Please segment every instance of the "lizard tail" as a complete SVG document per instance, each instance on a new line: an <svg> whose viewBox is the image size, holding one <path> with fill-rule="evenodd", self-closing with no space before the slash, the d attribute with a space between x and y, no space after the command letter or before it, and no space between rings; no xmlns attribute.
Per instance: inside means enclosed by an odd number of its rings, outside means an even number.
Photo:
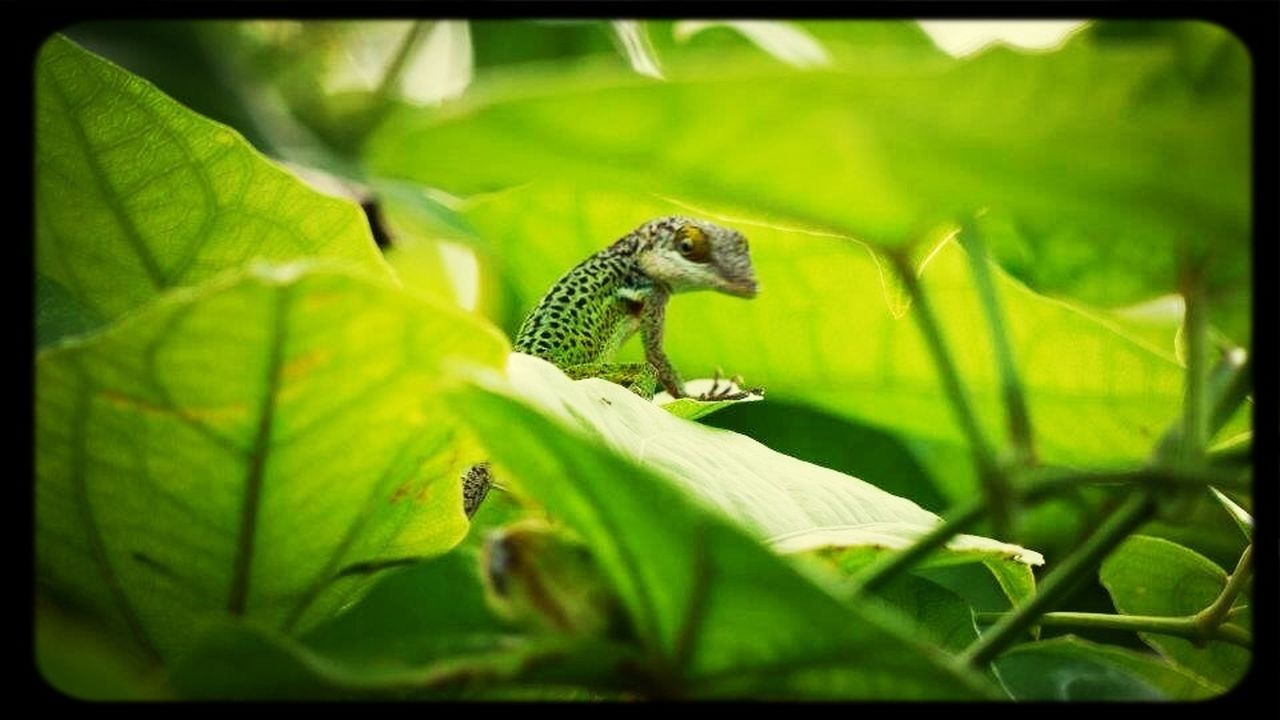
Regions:
<svg viewBox="0 0 1280 720"><path fill-rule="evenodd" d="M487 495L493 484L489 463L478 463L467 469L462 476L464 511L468 520L472 517Z"/></svg>

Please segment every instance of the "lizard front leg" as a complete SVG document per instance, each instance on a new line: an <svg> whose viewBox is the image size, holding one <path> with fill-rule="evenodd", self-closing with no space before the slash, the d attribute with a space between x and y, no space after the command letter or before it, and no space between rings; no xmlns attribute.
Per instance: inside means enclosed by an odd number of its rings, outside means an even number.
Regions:
<svg viewBox="0 0 1280 720"><path fill-rule="evenodd" d="M663 346L663 338L666 302L669 296L666 290L659 288L654 290L645 302L640 314L640 326L646 361L656 372L658 380L666 391L674 398L686 397L682 382L677 372L666 355Z"/></svg>

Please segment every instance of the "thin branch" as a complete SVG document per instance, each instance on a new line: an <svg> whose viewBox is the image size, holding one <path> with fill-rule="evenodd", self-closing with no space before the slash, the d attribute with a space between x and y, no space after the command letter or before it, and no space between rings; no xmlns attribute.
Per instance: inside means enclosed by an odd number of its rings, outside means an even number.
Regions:
<svg viewBox="0 0 1280 720"><path fill-rule="evenodd" d="M1093 485L1131 485L1155 489L1162 488L1201 489L1213 486L1222 488L1248 491L1251 486L1247 479L1242 480L1241 473L1233 469L1205 468L1189 472L1173 467L1141 467L1109 470L1083 470L1052 468L1041 468L1026 474L1026 479L1020 490L1020 495L1024 501L1034 501L1046 496L1060 494L1070 489Z"/></svg>
<svg viewBox="0 0 1280 720"><path fill-rule="evenodd" d="M1252 388L1252 356L1239 348L1235 348L1225 353L1212 372L1209 381L1209 387L1212 398L1212 411L1209 421L1209 437L1216 435L1245 400Z"/></svg>
<svg viewBox="0 0 1280 720"><path fill-rule="evenodd" d="M1089 572L1135 529L1149 518L1155 507L1149 491L1143 489L1131 495L1084 544L1065 559L1058 568L1047 576L1035 595L1002 619L977 641L968 647L960 657L963 662L976 667L986 665L1040 618L1048 608L1059 601Z"/></svg>
<svg viewBox="0 0 1280 720"><path fill-rule="evenodd" d="M392 98L392 94L399 86L402 81L408 62L423 39L434 26L434 22L426 21L414 21L384 72L382 79L375 93L381 104Z"/></svg>
<svg viewBox="0 0 1280 720"><path fill-rule="evenodd" d="M1114 630L1152 633L1180 637L1196 641L1205 640L1203 632L1195 623L1192 617L1167 617L1076 612L1051 612L1040 616L1039 625ZM1248 633L1238 626L1230 625L1215 626L1209 639L1226 642L1248 648L1252 647L1252 640ZM980 622L997 622L1008 613L976 613L975 618Z"/></svg>
<svg viewBox="0 0 1280 720"><path fill-rule="evenodd" d="M1252 543L1243 552L1235 569L1220 594L1211 605L1198 613L1193 617L1195 622L1202 630L1212 631L1224 623L1236 598L1242 590L1251 572L1252 564Z"/></svg>
<svg viewBox="0 0 1280 720"><path fill-rule="evenodd" d="M1009 524L1011 496L1007 481L995 462L991 448L981 431L976 416L962 385L958 370L948 350L940 327L916 274L905 253L896 252L889 255L915 306L915 317L939 372L948 399L962 430L967 437L987 502L990 506L998 534L1005 534Z"/></svg>
<svg viewBox="0 0 1280 720"><path fill-rule="evenodd" d="M1206 441L1217 434L1246 399L1252 388L1252 357L1239 348L1233 348L1222 355L1210 371L1205 383L1206 400L1212 408L1208 422ZM1167 460L1176 457L1182 445L1186 420L1182 416L1167 429L1158 442L1154 457L1161 460Z"/></svg>
<svg viewBox="0 0 1280 720"><path fill-rule="evenodd" d="M1024 393L1009 339L1009 334L991 275L989 259L981 233L973 224L965 227L960 236L963 243L967 246L969 262L990 331L996 362L1001 379L1002 395L1004 401L1010 441L1020 464L1034 464L1033 432Z"/></svg>
<svg viewBox="0 0 1280 720"><path fill-rule="evenodd" d="M959 510L948 520L937 525L934 529L900 552L894 553L870 568L859 579L859 584L856 590L858 594L870 593L884 586L888 581L916 563L931 552L945 545L950 539L964 531L981 517L986 507L985 502L973 502Z"/></svg>

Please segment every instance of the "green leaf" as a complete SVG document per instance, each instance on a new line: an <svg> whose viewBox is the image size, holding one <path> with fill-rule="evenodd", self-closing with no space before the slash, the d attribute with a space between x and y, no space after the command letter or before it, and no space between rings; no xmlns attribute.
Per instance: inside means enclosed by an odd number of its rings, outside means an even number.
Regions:
<svg viewBox="0 0 1280 720"><path fill-rule="evenodd" d="M568 640L560 636L524 634L489 608L473 552L455 552L388 573L352 608L297 640L240 623L214 627L172 671L173 682L186 696L197 698L282 699L456 697L472 688L501 689L571 681L586 684L618 682L613 673L626 648L598 641Z"/></svg>
<svg viewBox="0 0 1280 720"><path fill-rule="evenodd" d="M1238 340L1248 338L1249 104L1247 85L1214 96L1199 95L1194 81L1169 74L1185 54L1177 42L1094 44L1078 37L1056 53L1029 53L998 47L961 61L926 56L921 52L866 53L866 61L801 72L721 53L717 63L658 84L598 65L581 64L560 73L522 74L476 87L469 97L438 113L399 111L371 136L365 159L374 174L410 179L463 195L491 191L537 180L669 195L728 215L750 213L776 224L820 229L887 248L919 242L937 226L969 220L983 211L1013 228L1023 244L990 243L1002 261L1022 252L1019 276L1048 292L1073 294L1093 303L1128 304L1177 290L1177 267L1190 261L1208 274L1217 324ZM1243 46L1221 30L1199 34L1191 42L1223 48L1225 74L1248 62ZM760 128L770 128L770 143L759 143Z"/></svg>
<svg viewBox="0 0 1280 720"><path fill-rule="evenodd" d="M766 403L731 406L703 423L747 435L778 452L818 465L858 477L888 492L910 499L922 507L934 512L946 511L947 503L928 469L929 454L914 452L909 443L871 425L855 422L799 404L775 401L771 396Z"/></svg>
<svg viewBox="0 0 1280 720"><path fill-rule="evenodd" d="M143 700L172 699L174 691L164 683L162 672L151 659L120 643L91 618L82 617L58 605L37 590L35 606L35 663L40 675L51 688L76 699L93 701L110 700Z"/></svg>
<svg viewBox="0 0 1280 720"><path fill-rule="evenodd" d="M256 152L236 131L191 112L149 84L57 35L41 48L36 70L36 272L62 288L84 311L82 318L105 321L119 316L171 288L194 284L255 258L280 259L321 256L347 261L353 267L389 276L389 270L378 254L361 211L352 203L319 194ZM45 337L81 328L65 325L41 330Z"/></svg>
<svg viewBox="0 0 1280 720"><path fill-rule="evenodd" d="M1085 700L1089 701L1180 700L1204 699L1219 694L1222 690L1190 673L1155 656L1114 646L1094 643L1070 635L1041 642L1016 646L993 661L998 675L1015 700Z"/></svg>
<svg viewBox="0 0 1280 720"><path fill-rule="evenodd" d="M653 400L663 409L677 417L692 420L701 418L736 404L761 401L764 397L725 379L701 378L685 381L685 390L690 396L674 399L664 391L659 393ZM714 388L724 391L726 382L728 382L727 392L749 392L747 396L732 400L701 400L696 396L709 392Z"/></svg>
<svg viewBox="0 0 1280 720"><path fill-rule="evenodd" d="M1227 577L1222 569L1194 551L1160 538L1137 535L1128 539L1103 563L1100 576L1116 607L1122 614L1173 617L1192 615L1211 605L1225 586ZM1172 662L1216 685L1220 692L1228 689L1240 680L1249 667L1251 653L1244 648L1214 640L1199 648L1187 639L1151 633L1138 633L1144 641ZM1236 601L1247 604L1247 596Z"/></svg>
<svg viewBox="0 0 1280 720"><path fill-rule="evenodd" d="M532 23L525 20L474 20L470 22L475 68L479 79L484 79L491 73L516 66L597 56L622 68L626 67L625 58L620 56L612 39L608 23L600 21L549 21Z"/></svg>
<svg viewBox="0 0 1280 720"><path fill-rule="evenodd" d="M585 539L627 611L645 649L650 671L666 678L663 693L712 697L904 698L971 697L980 685L976 677L943 664L937 656L907 639L907 633L868 608L842 608L838 600L813 585L726 520L703 509L675 485L632 461L626 460L503 395L476 388L459 393L459 406L499 465L502 473ZM622 406L623 396L608 394L612 384L589 380L578 383ZM673 422L681 422L635 396L634 401Z"/></svg>
<svg viewBox="0 0 1280 720"><path fill-rule="evenodd" d="M380 563L441 553L456 544L466 531L458 478L475 453L456 436L456 424L437 392L457 361L496 367L507 349L501 336L472 316L407 295L383 279L300 265L262 266L168 295L84 341L66 343L38 355L36 373L36 577L50 592L84 607L152 654L166 660L189 648L203 620L229 614L286 632L302 632L360 594Z"/></svg>
<svg viewBox="0 0 1280 720"><path fill-rule="evenodd" d="M902 548L933 528L940 519L906 499L888 493L853 476L843 474L780 454L745 436L696 424L668 413L618 385L597 378L574 382L552 364L533 356L513 352L506 371L517 395L602 441L604 445L658 471L784 553L867 547ZM961 534L937 555L941 564L1000 560L1026 565L1043 562L1035 551L981 537Z"/></svg>
<svg viewBox="0 0 1280 720"><path fill-rule="evenodd" d="M863 245L843 238L772 228L746 221L729 223L750 238L753 262L762 287L759 296L749 301L707 292L674 297L666 314L665 347L677 369L688 377L709 377L717 367L743 376L746 386L763 386L769 402L801 404L891 432L923 459L949 505L970 498L978 489L966 446L910 308L897 307L885 297L890 269ZM994 275L1025 388L1041 461L1075 466L1132 464L1147 456L1158 434L1180 413L1183 374L1169 347L1151 347L1100 314L1039 295L996 269ZM645 194L626 194L551 185L534 185L474 199L463 211L475 230L500 250L503 277L514 306L529 309L564 271L653 216L690 212L688 208ZM942 244L923 267L922 279L984 430L993 439L1005 435L1001 382L991 358L991 342L964 254L953 241ZM619 361L643 359L637 342L622 350Z"/></svg>
<svg viewBox="0 0 1280 720"><path fill-rule="evenodd" d="M923 578L910 575L903 575L896 578L876 594L876 599L882 601L888 611L904 616L915 625L923 638L932 645L943 649L953 654L958 654L979 637L970 605L957 594L939 584Z"/></svg>

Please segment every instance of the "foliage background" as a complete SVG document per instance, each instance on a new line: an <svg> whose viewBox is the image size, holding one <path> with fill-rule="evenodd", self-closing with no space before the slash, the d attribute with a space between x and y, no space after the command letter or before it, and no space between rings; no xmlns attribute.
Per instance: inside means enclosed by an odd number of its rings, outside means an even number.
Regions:
<svg viewBox="0 0 1280 720"><path fill-rule="evenodd" d="M956 652L979 631L972 614L1009 608L991 576L950 567L917 572L882 590L889 605L862 610L887 636L830 633L833 648L787 643L824 633L790 626L799 613L719 608L708 627L773 626L752 652L706 640L727 657L684 657L660 610L640 633L641 659L617 635L527 634L485 608L471 556L485 531L528 513L497 495L468 528L448 480L487 451L514 470L543 451L542 474L629 477L638 471L536 415L510 427L527 409L453 387L447 368L456 355L497 370L522 314L563 270L647 218L676 211L724 218L747 232L764 291L758 300L680 297L669 315L667 348L686 376L706 376L720 366L770 390L768 402L735 405L705 419L798 458L854 475L941 514L983 492L966 426L957 422L897 261L914 269L937 317L983 438L1004 448L1007 392L965 237L982 238L1035 435L1029 459L1039 466L1117 471L1146 467L1185 409L1184 297L1204 303L1211 360L1249 346L1249 57L1232 36L1206 23L1090 23L1051 52L994 46L964 59L945 54L914 22L806 22L781 25L490 21L467 23L94 23L71 28L68 37L156 85L152 87L55 40L39 58L37 89L37 532L41 671L75 695L365 694L558 692L717 695L908 697L937 692L1035 697L1198 697L1231 687L1248 665L1248 651L1219 642L1190 650L1126 631L1050 627L998 660L996 677L952 673L887 639L923 629L939 653ZM1174 616L1209 604L1248 542L1215 496L1200 491L1171 502L1069 599L1071 610ZM1012 526L976 528L1042 551L1050 569L1090 536L1121 497L1111 488L1086 487L1019 511ZM635 510L653 499L612 499L622 527L598 537L571 521L575 500L558 511L599 556L631 543L642 557L707 520L644 529ZM254 513L279 554L246 555L235 476L267 489ZM730 533L705 552L765 584L777 561ZM1228 466L1250 439L1248 403L1216 422L1209 444ZM1202 576L1207 591L1168 590L1164 606L1129 606L1125 593ZM654 568L633 597L679 597L677 570ZM645 668L639 689L590 670L616 655ZM806 657L878 652L883 668L839 659L806 675ZM241 588L241 622L222 626L222 584ZM353 200L370 204L392 243L380 252ZM792 601L822 617L831 599L804 587ZM516 470L527 493L555 511L557 495ZM153 648L127 648L111 635L143 626ZM1221 487L1247 512L1247 484L1235 471ZM441 553L460 542L462 549L397 574L385 565ZM744 686L717 680L718 662L739 662ZM751 584L721 588L725 597L751 596ZM178 567L192 576L156 579L157 568ZM316 266L250 265L304 257ZM443 604L443 586L472 600ZM381 506L382 496L431 499Z"/></svg>

